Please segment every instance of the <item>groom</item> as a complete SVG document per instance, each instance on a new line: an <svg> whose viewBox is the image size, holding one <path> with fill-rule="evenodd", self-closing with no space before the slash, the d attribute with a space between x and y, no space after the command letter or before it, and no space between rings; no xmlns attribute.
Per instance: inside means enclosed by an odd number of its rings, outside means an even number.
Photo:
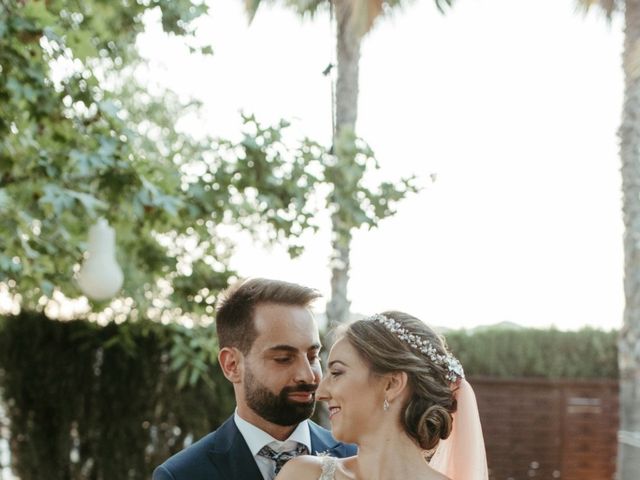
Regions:
<svg viewBox="0 0 640 480"><path fill-rule="evenodd" d="M356 454L355 446L338 443L329 432L307 419L312 415L315 405L315 392L322 376L319 356L320 346L318 330L309 308L312 301L319 297L318 292L309 288L281 281L262 279L251 279L228 290L217 312L216 325L220 349L218 360L225 376L233 385L237 407L235 413L219 428L167 460L154 471L153 480L272 480L287 460L299 454L315 454L323 452L339 458Z"/></svg>

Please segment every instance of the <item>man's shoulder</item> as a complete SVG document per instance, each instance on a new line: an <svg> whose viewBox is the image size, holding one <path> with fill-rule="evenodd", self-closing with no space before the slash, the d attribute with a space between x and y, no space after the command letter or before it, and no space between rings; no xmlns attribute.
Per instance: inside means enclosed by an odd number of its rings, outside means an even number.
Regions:
<svg viewBox="0 0 640 480"><path fill-rule="evenodd" d="M310 452L313 454L326 453L332 456L341 458L355 455L357 451L356 445L343 443L335 439L330 431L310 420L308 421L309 426L312 437L312 443L316 451ZM318 445L323 445L324 448L317 449ZM317 440L313 440L314 435Z"/></svg>
<svg viewBox="0 0 640 480"><path fill-rule="evenodd" d="M155 470L153 476L153 480L168 480L195 479L204 474L209 469L211 464L208 460L207 453L214 446L217 430L208 434L191 445L170 457Z"/></svg>
<svg viewBox="0 0 640 480"><path fill-rule="evenodd" d="M155 469L153 476L153 480L192 480L210 478L214 468L209 456L210 453L220 447L220 444L227 441L224 437L228 428L228 421L216 430L206 435L181 451L176 453Z"/></svg>
<svg viewBox="0 0 640 480"><path fill-rule="evenodd" d="M314 435L320 438L324 441L330 443L337 443L330 430L327 429L316 423L310 419L307 421L309 428L310 433L312 436Z"/></svg>

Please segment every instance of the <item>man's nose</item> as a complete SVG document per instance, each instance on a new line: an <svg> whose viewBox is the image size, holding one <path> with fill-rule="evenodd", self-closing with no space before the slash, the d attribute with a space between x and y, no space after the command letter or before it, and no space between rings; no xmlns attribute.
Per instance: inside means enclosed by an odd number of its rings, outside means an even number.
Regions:
<svg viewBox="0 0 640 480"><path fill-rule="evenodd" d="M304 357L299 363L296 370L295 375L295 382L300 383L315 384L319 379L319 371L317 371L308 359Z"/></svg>

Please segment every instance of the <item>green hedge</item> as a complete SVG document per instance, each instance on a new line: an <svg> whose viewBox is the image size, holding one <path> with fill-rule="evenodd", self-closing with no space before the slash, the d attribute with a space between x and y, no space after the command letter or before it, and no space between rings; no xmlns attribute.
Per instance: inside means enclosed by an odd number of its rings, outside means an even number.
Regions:
<svg viewBox="0 0 640 480"><path fill-rule="evenodd" d="M604 331L586 328L579 331L569 331L529 329L510 329L492 328L472 333L464 331L452 331L445 334L446 339L452 351L460 360L468 376L478 375L500 377L580 378L618 378L617 340L618 331Z"/></svg>
<svg viewBox="0 0 640 480"><path fill-rule="evenodd" d="M179 374L171 369L171 351L174 346L192 341L189 331L147 322L128 323L103 327L81 320L66 322L51 321L39 314L26 313L0 320L0 385L10 423L10 441L14 471L22 480L49 479L149 479L154 467L173 453L182 449L186 438L197 439L220 424L234 408L232 388L215 365L211 365L211 382L201 382L178 389Z"/></svg>
<svg viewBox="0 0 640 480"><path fill-rule="evenodd" d="M49 320L41 314L24 313L18 316L0 318L0 391L10 422L10 438L14 472L23 480L120 479L149 479L154 467L173 453L183 448L185 440L198 438L217 427L233 410L233 391L216 364L214 334L211 328L193 330L143 321L101 326L82 320L63 322ZM505 377L523 377L618 378L616 332L589 330L574 332L493 329L479 332L452 331L446 334L449 345L462 362L468 375L485 375ZM207 348L214 355L189 355Z"/></svg>

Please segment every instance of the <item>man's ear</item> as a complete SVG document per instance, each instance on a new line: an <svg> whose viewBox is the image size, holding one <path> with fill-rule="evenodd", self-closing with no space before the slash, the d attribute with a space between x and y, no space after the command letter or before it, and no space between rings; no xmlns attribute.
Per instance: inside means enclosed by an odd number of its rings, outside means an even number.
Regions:
<svg viewBox="0 0 640 480"><path fill-rule="evenodd" d="M218 360L224 375L231 383L240 383L243 377L244 356L236 347L224 347L219 351Z"/></svg>
<svg viewBox="0 0 640 480"><path fill-rule="evenodd" d="M402 398L402 396L407 394L408 390L408 377L406 372L401 371L389 373L387 378L385 388L385 396L390 403L397 398Z"/></svg>

